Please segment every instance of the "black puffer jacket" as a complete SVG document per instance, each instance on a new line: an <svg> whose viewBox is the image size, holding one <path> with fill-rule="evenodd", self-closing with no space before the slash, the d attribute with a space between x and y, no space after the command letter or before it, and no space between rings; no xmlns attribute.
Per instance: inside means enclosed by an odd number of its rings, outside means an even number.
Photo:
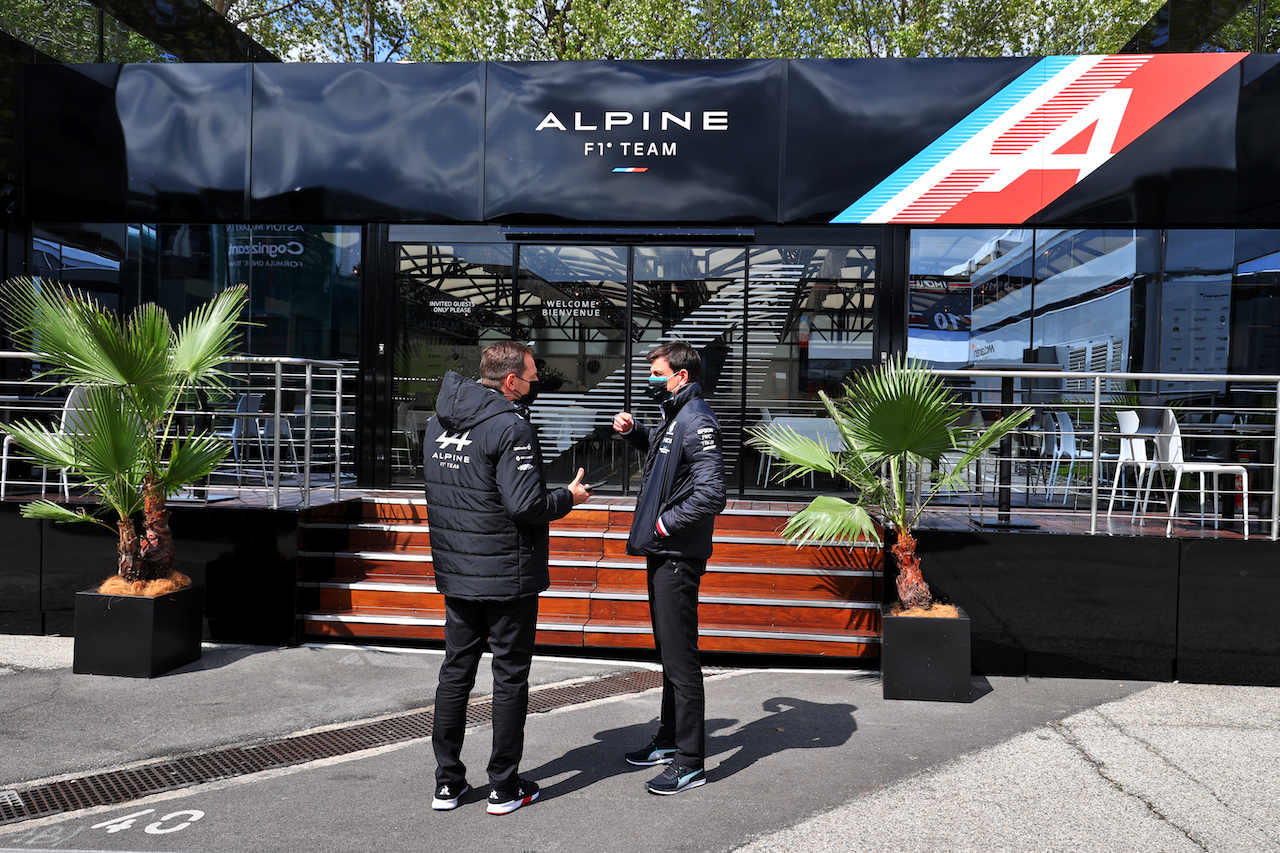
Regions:
<svg viewBox="0 0 1280 853"><path fill-rule="evenodd" d="M639 423L623 437L645 455L644 473L627 547L629 554L696 559L708 559L712 553L715 516L726 506L726 491L719 424L697 383L689 383L679 389L672 398L662 404L664 419L657 428L650 429Z"/></svg>
<svg viewBox="0 0 1280 853"><path fill-rule="evenodd" d="M544 483L541 453L534 429L520 410L498 392L451 371L443 378L435 415L428 422L424 440L424 477L436 587L446 596L479 600L509 600L539 593L548 587L548 524L572 510L572 495L567 488L548 489Z"/></svg>

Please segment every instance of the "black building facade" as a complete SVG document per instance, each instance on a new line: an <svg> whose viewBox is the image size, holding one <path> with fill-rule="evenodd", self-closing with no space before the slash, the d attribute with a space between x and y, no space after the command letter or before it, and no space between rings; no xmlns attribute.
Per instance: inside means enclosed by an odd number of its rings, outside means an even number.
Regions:
<svg viewBox="0 0 1280 853"><path fill-rule="evenodd" d="M1151 22L1124 56L980 59L286 65L235 39L156 31L153 61L114 65L102 16L98 55L50 57L29 45L6 41L13 116L0 156L8 182L3 208L5 274L37 274L73 282L119 308L155 300L178 316L232 283L250 285L249 352L345 360L358 378L355 411L361 486L410 486L419 480L412 443L445 369L473 372L484 344L512 336L534 344L547 388L535 409L554 481L583 464L604 493L628 490L627 460L606 429L613 412L647 405L631 396L654 344L678 336L702 348L712 400L729 436L728 473L739 497L784 493L741 448L741 429L773 416L816 412L816 391L836 389L850 373L901 351L939 365L1050 361L1076 370L1195 374L1227 405L1239 391L1215 374L1280 374L1280 159L1270 138L1280 104L1280 55L1235 52L1158 53L1171 47L1197 46L1245 3L1195 3L1214 13L1192 27L1180 7ZM1034 535L977 531L922 534L933 583L967 604L975 618L975 667L990 672L1280 683L1280 646L1267 618L1275 602L1274 543ZM224 640L285 643L293 636L298 514L211 506L176 513L194 577L207 582L210 635ZM70 631L69 597L103 543L4 513L5 531L40 570L10 565L0 631ZM154 31L147 1L100 4ZM253 576L261 600L245 603L240 579Z"/></svg>
<svg viewBox="0 0 1280 853"><path fill-rule="evenodd" d="M473 370L484 344L507 336L532 342L553 385L537 412L554 465L611 469L607 417L626 406L648 349L674 336L703 348L714 402L732 431L781 411L802 412L854 371L899 350L941 366L1050 360L1079 369L1209 374L1279 372L1280 166L1269 131L1280 108L1280 56L1217 52L1001 59L389 64L306 65L269 63L26 65L20 70L15 219L8 269L76 280L116 305L155 300L179 315L232 282L251 285L250 352L348 360L358 370L360 482L375 487L416 481L411 453L396 454L396 442L433 408L433 389L445 369ZM732 457L730 477L743 495L764 489L754 461ZM1216 325L1173 329L1176 313L1214 314Z"/></svg>

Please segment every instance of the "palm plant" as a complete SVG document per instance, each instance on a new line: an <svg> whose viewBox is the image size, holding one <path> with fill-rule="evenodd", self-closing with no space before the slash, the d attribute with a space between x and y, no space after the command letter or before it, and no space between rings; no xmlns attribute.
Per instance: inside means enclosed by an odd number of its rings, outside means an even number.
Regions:
<svg viewBox="0 0 1280 853"><path fill-rule="evenodd" d="M127 583L165 579L174 574L174 546L168 522L167 497L213 472L228 451L228 443L207 433L182 435L174 416L181 403L198 389L225 385L222 367L233 350L246 295L243 287L230 288L192 312L175 331L163 309L153 304L143 305L122 319L79 291L59 283L16 277L2 287L9 328L18 346L39 353L39 362L46 366L38 377L52 379L56 387L85 386L87 402L76 429L62 431L57 426L26 419L6 427L19 445L42 466L62 469L83 479L88 491L115 515L114 524L89 512L42 499L25 504L20 512L26 517L62 522L92 522L118 533L118 573ZM134 519L141 513L141 530Z"/></svg>
<svg viewBox="0 0 1280 853"><path fill-rule="evenodd" d="M797 545L869 539L881 545L877 523L893 530L896 539L891 549L898 569L897 590L903 609L932 607L932 595L921 574L913 531L922 512L941 490L961 484L959 473L1031 415L1029 408L1006 416L982 431L957 425L958 400L929 369L899 356L848 381L842 399L833 399L820 391L821 401L843 440L844 450L834 450L789 428L768 424L751 429L748 444L777 458L783 481L818 471L846 481L857 495L852 501L834 496L820 496L789 518L783 531L788 541ZM913 495L908 487L912 468L923 470L926 462L931 470L920 493ZM959 454L949 469L939 464L945 456Z"/></svg>

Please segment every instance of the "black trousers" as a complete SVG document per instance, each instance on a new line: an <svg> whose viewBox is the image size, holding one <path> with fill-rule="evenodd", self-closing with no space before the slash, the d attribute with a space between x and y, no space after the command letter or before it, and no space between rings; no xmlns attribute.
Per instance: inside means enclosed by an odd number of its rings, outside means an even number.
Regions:
<svg viewBox="0 0 1280 853"><path fill-rule="evenodd" d="M487 771L491 788L505 793L517 786L518 767L523 752L525 723L528 706L528 677L533 651L538 605L537 594L510 601L477 601L446 597L446 654L440 669L435 705L432 742L437 764L436 785L464 782L466 769L460 758L466 726L467 701L476 679L479 662L486 647L493 653L492 750Z"/></svg>
<svg viewBox="0 0 1280 853"><path fill-rule="evenodd" d="M703 768L706 754L705 697L698 645L698 596L701 577L706 568L706 560L647 557L647 577L651 619L656 646L663 668L663 685L660 727L656 737L661 743L674 743L678 751L674 761L692 768Z"/></svg>

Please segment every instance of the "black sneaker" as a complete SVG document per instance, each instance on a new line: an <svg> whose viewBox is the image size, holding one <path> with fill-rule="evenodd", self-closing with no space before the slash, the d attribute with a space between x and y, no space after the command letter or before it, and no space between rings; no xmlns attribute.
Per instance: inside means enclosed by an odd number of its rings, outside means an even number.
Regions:
<svg viewBox="0 0 1280 853"><path fill-rule="evenodd" d="M464 782L441 785L436 791L432 801L432 810L452 810L458 807L460 798L470 790L469 784Z"/></svg>
<svg viewBox="0 0 1280 853"><path fill-rule="evenodd" d="M662 745L654 738L649 745L639 750L626 753L624 757L627 763L638 766L651 766L661 764L669 764L674 758L677 752L677 747Z"/></svg>
<svg viewBox="0 0 1280 853"><path fill-rule="evenodd" d="M487 810L490 815L505 815L533 802L539 797L539 786L535 782L524 780L518 780L518 784L515 790L510 792L501 792L494 790L489 794Z"/></svg>
<svg viewBox="0 0 1280 853"><path fill-rule="evenodd" d="M672 763L658 776L646 783L647 790L651 793L661 795L672 795L689 788L697 787L707 783L704 768L692 769L686 766Z"/></svg>

